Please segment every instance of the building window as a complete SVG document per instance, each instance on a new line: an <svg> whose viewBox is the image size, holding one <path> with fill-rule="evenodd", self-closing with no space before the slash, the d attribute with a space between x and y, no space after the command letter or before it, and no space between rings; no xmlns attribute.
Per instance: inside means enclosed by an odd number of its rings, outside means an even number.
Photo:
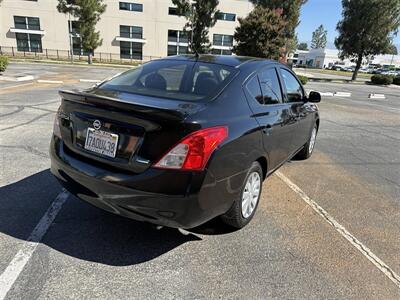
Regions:
<svg viewBox="0 0 400 300"><path fill-rule="evenodd" d="M173 55L186 54L188 53L188 51L189 33L187 32L176 30L168 30L168 50L167 55L169 56Z"/></svg>
<svg viewBox="0 0 400 300"><path fill-rule="evenodd" d="M212 49L211 52L212 54L217 55L232 55L232 50L216 49Z"/></svg>
<svg viewBox="0 0 400 300"><path fill-rule="evenodd" d="M42 52L42 43L41 38L42 38L40 34L22 33L16 33L17 51L34 52ZM35 17L14 16L14 24L15 28L19 29L36 30L40 30L40 25L39 18Z"/></svg>
<svg viewBox="0 0 400 300"><path fill-rule="evenodd" d="M130 26L120 25L120 36L123 37L129 38L142 39L143 37L143 31L142 27L136 26Z"/></svg>
<svg viewBox="0 0 400 300"><path fill-rule="evenodd" d="M15 28L20 29L39 30L40 30L40 22L38 17L32 17L18 16L14 16L14 20Z"/></svg>
<svg viewBox="0 0 400 300"><path fill-rule="evenodd" d="M213 45L218 46L223 46L232 47L233 45L233 37L232 35L214 34L213 37Z"/></svg>
<svg viewBox="0 0 400 300"><path fill-rule="evenodd" d="M68 25L71 41L72 39L72 51L74 55L88 55L88 51L83 50L82 41L80 35L79 21L68 21Z"/></svg>
<svg viewBox="0 0 400 300"><path fill-rule="evenodd" d="M143 56L143 43L124 41L120 41L120 58L131 59L142 60ZM134 26L120 25L120 37L135 39L143 39L143 28L138 26Z"/></svg>
<svg viewBox="0 0 400 300"><path fill-rule="evenodd" d="M231 21L235 21L236 19L236 14L229 13L225 13L221 12L217 14L217 18L218 20Z"/></svg>
<svg viewBox="0 0 400 300"><path fill-rule="evenodd" d="M170 15L181 16L183 15L178 13L178 9L175 7L169 7L168 14Z"/></svg>
<svg viewBox="0 0 400 300"><path fill-rule="evenodd" d="M168 45L168 51L167 55L169 56L178 55L188 54L188 46L180 46Z"/></svg>
<svg viewBox="0 0 400 300"><path fill-rule="evenodd" d="M143 12L143 4L137 3L119 2L119 9L121 10L134 11L139 12Z"/></svg>
<svg viewBox="0 0 400 300"><path fill-rule="evenodd" d="M120 56L121 58L130 59L142 60L143 56L143 50L142 43L120 41Z"/></svg>
<svg viewBox="0 0 400 300"><path fill-rule="evenodd" d="M81 39L80 37L71 37L72 39L72 46L73 54L76 55L85 55L88 53L86 52L85 52L82 46Z"/></svg>
<svg viewBox="0 0 400 300"><path fill-rule="evenodd" d="M188 32L181 31L177 30L168 30L168 41L171 42L184 43L188 43L189 39L188 36L189 36Z"/></svg>
<svg viewBox="0 0 400 300"><path fill-rule="evenodd" d="M214 34L213 37L213 46L220 46L217 48L212 49L212 54L223 55L231 55L232 53L231 47L233 46L233 37L232 35Z"/></svg>
<svg viewBox="0 0 400 300"><path fill-rule="evenodd" d="M16 33L17 49L17 51L34 52L42 52L42 48L41 35L37 34Z"/></svg>
<svg viewBox="0 0 400 300"><path fill-rule="evenodd" d="M79 35L80 31L79 26L79 22L77 21L68 21L69 33L73 35Z"/></svg>

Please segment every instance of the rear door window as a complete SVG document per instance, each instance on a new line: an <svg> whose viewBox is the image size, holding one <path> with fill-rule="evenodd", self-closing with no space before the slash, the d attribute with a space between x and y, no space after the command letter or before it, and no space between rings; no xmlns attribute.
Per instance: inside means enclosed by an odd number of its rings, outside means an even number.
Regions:
<svg viewBox="0 0 400 300"><path fill-rule="evenodd" d="M281 88L278 76L275 68L270 68L260 72L259 74L250 79L246 85L246 89L253 99L254 99L259 103L263 105L275 104L282 103L282 95Z"/></svg>
<svg viewBox="0 0 400 300"><path fill-rule="evenodd" d="M258 76L255 76L249 80L246 86L246 88L251 97L261 104L263 104L263 98L260 85L258 80Z"/></svg>
<svg viewBox="0 0 400 300"><path fill-rule="evenodd" d="M293 74L291 74L288 70L281 68L281 73L283 80L285 84L288 100L290 102L298 102L302 101L304 97L304 93L300 83L299 82L295 77Z"/></svg>
<svg viewBox="0 0 400 300"><path fill-rule="evenodd" d="M281 103L282 101L282 94L280 85L278 77L275 68L268 68L270 69L263 70L259 75L259 79L263 96L264 102L264 104L274 104Z"/></svg>
<svg viewBox="0 0 400 300"><path fill-rule="evenodd" d="M100 89L125 92L170 99L196 101L212 98L220 92L233 78L238 71L233 67L222 65L202 62L190 61L168 60L162 60L147 63L138 68L124 73L106 82L99 86Z"/></svg>

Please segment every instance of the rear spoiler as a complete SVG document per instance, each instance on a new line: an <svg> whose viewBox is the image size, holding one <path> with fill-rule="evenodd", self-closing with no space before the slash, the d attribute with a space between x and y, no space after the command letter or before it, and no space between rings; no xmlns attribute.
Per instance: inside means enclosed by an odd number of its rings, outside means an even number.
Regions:
<svg viewBox="0 0 400 300"><path fill-rule="evenodd" d="M199 111L204 106L201 104L195 104L181 101L158 99L132 94L125 94L123 99L118 98L75 90L60 90L59 94L63 100L71 101L90 105L94 105L105 108L116 108L138 114L149 115L157 119L165 119L178 121L182 121L187 117Z"/></svg>

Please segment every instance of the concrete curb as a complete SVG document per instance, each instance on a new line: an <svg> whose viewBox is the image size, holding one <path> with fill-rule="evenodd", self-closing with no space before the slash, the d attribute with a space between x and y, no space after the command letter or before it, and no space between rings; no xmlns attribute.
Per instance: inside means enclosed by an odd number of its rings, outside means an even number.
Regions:
<svg viewBox="0 0 400 300"><path fill-rule="evenodd" d="M321 78L317 78L313 77L315 78L307 78L312 82L318 82L335 83L339 83L356 84L367 84L368 81L353 81L349 79L335 79Z"/></svg>
<svg viewBox="0 0 400 300"><path fill-rule="evenodd" d="M319 92L321 96L328 97L351 97L352 94L348 92ZM386 96L383 94L372 93L368 94L368 99L386 100Z"/></svg>
<svg viewBox="0 0 400 300"><path fill-rule="evenodd" d="M34 76L28 75L24 75L26 76L15 76L17 77L9 76L0 76L0 81L15 82L19 82L30 81L35 79Z"/></svg>

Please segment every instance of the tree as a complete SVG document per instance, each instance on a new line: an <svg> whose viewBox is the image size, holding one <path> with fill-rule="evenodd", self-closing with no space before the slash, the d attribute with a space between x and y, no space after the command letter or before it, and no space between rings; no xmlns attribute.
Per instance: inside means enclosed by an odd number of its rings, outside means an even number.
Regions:
<svg viewBox="0 0 400 300"><path fill-rule="evenodd" d="M324 48L326 47L327 39L327 30L324 29L323 25L320 25L312 34L311 48L314 49Z"/></svg>
<svg viewBox="0 0 400 300"><path fill-rule="evenodd" d="M58 0L57 10L62 13L66 14L70 14L77 19L79 26L79 32L83 49L88 53L88 63L91 64L94 50L99 47L102 43L102 39L100 37L100 32L95 29L96 25L100 19L101 14L105 12L106 8L106 4L103 3L103 0Z"/></svg>
<svg viewBox="0 0 400 300"><path fill-rule="evenodd" d="M301 42L303 43L299 43L297 47L298 50L308 50L308 44L305 42Z"/></svg>
<svg viewBox="0 0 400 300"><path fill-rule="evenodd" d="M397 34L400 23L400 0L356 0L342 0L343 11L342 13L343 19L337 25L337 30L340 34L335 40L335 45L339 50L341 59L348 58L356 61L356 67L352 77L352 81L356 79L364 57L386 53L389 51L392 44L393 35Z"/></svg>
<svg viewBox="0 0 400 300"><path fill-rule="evenodd" d="M177 13L185 17L187 21L183 29L185 32L189 32L190 37L189 42L189 47L190 51L198 53L208 53L210 48L209 33L209 28L212 28L216 23L219 12L217 8L219 4L219 0L198 0L193 3L189 0L172 0L173 4L177 6Z"/></svg>
<svg viewBox="0 0 400 300"><path fill-rule="evenodd" d="M291 40L295 39L295 30L299 23L300 10L301 6L307 2L307 0L250 0L255 6L260 5L265 8L268 8L272 10L278 10L281 14L282 17L286 23L285 33L285 37L287 40ZM294 43L290 41L286 41L286 45L293 45ZM284 52L289 53L291 49L285 49Z"/></svg>
<svg viewBox="0 0 400 300"><path fill-rule="evenodd" d="M296 35L291 39L286 39L285 45L284 48L286 54L294 53L296 50L297 49L298 41L297 35Z"/></svg>
<svg viewBox="0 0 400 300"><path fill-rule="evenodd" d="M389 48L386 54L398 55L396 54L398 54L398 50L396 46L397 45L391 44L393 45L389 46Z"/></svg>
<svg viewBox="0 0 400 300"><path fill-rule="evenodd" d="M238 18L239 24L234 33L234 38L237 44L234 47L234 52L239 55L269 58L274 59L279 59L282 52L282 49L285 45L285 30L287 23L282 19L278 13L270 9L259 6L256 6L248 16L244 18Z"/></svg>

